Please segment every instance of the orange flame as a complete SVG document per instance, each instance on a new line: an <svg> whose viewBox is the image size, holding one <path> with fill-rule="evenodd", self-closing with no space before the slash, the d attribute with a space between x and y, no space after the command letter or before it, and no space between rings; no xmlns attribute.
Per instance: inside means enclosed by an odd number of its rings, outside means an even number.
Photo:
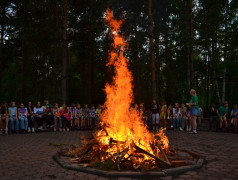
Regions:
<svg viewBox="0 0 238 180"><path fill-rule="evenodd" d="M102 130L97 132L97 138L99 142L103 145L109 145L110 140L111 138L118 141L121 141L125 144L116 146L109 148L108 153L112 154L123 151L125 148L129 148L131 145L133 143L143 149L153 154L155 153L150 144L154 144L155 138L154 134L149 132L146 127L143 123L142 118L137 109L130 107L134 100L132 86L133 77L131 72L129 71L128 66L129 60L124 56L124 52L127 48L128 44L120 34L120 28L124 20L115 20L113 17L113 13L108 9L106 10L107 16L105 22L109 24L110 28L110 34L113 41L112 46L112 50L109 50L109 61L107 66L115 66L115 73L112 84L106 84L105 88L106 96L106 101L104 105L104 110L101 115L102 124L106 125L105 129L108 135ZM145 156L145 159L150 159L150 156ZM129 150L129 151L133 151L133 148ZM167 143L168 146L168 140Z"/></svg>

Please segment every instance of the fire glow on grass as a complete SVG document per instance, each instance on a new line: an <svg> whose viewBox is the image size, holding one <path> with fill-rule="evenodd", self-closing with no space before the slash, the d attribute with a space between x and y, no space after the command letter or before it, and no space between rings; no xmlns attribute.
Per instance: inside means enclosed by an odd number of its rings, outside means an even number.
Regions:
<svg viewBox="0 0 238 180"><path fill-rule="evenodd" d="M123 157L127 158L131 154L135 154L135 145L140 148L156 156L159 156L161 150L156 146L158 142L165 151L169 148L169 142L167 137L161 129L157 134L150 133L147 129L142 120L142 117L137 110L130 107L134 100L132 86L133 77L131 72L129 71L128 66L129 61L124 55L124 51L127 50L128 44L120 34L120 28L124 20L117 20L113 18L113 13L108 9L106 10L107 15L105 21L110 27L110 34L113 41L111 50L109 50L109 61L107 66L113 66L115 70L115 74L113 78L113 82L110 84L106 84L105 88L106 96L106 101L104 105L104 110L101 115L101 124L105 129L97 131L94 135L94 137L102 147L109 146L105 153L108 153L108 156L102 156L101 161L113 156L117 153L120 153L126 151L126 155ZM152 160L154 163L154 159L147 155L143 155L136 158L133 160L139 163L145 160ZM110 146L111 139L115 140L116 144L115 146ZM160 138L159 141L156 136Z"/></svg>

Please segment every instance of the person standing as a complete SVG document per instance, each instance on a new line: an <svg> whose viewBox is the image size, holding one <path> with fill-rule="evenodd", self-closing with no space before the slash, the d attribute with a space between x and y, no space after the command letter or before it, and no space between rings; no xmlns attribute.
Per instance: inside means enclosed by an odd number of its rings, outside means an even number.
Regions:
<svg viewBox="0 0 238 180"><path fill-rule="evenodd" d="M190 132L192 128L191 127L191 109L190 111L191 107L189 105L186 109L186 131L189 131Z"/></svg>
<svg viewBox="0 0 238 180"><path fill-rule="evenodd" d="M153 100L153 103L151 107L152 115L152 122L153 130L158 130L159 128L159 106L157 102L155 101L157 100Z"/></svg>
<svg viewBox="0 0 238 180"><path fill-rule="evenodd" d="M191 106L191 110L190 112L191 116L191 120L193 131L192 130L191 134L197 134L197 125L196 121L198 112L198 97L195 90L193 89L190 90L191 99L189 103L186 103L187 106Z"/></svg>
<svg viewBox="0 0 238 180"><path fill-rule="evenodd" d="M187 110L184 103L183 102L181 106L181 110L180 125L180 131L183 131L185 127L186 115L186 110Z"/></svg>
<svg viewBox="0 0 238 180"><path fill-rule="evenodd" d="M162 104L162 106L160 116L160 120L163 121L163 125L160 126L163 126L164 128L168 127L166 125L166 118L167 106L165 101L163 99Z"/></svg>

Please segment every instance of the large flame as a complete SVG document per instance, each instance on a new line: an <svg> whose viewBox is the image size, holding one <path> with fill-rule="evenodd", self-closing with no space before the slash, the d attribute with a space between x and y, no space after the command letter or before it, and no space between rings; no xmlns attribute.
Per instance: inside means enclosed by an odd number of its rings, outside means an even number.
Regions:
<svg viewBox="0 0 238 180"><path fill-rule="evenodd" d="M110 28L110 34L113 41L111 50L109 50L109 61L107 66L113 66L115 69L115 74L113 78L113 82L110 84L106 84L105 88L106 96L106 101L104 105L104 110L101 116L101 122L104 126L104 130L98 131L96 135L97 140L103 145L109 145L111 139L121 142L120 145L111 147L107 150L109 154L117 153L122 151L126 148L130 149L128 154L133 151L132 144L133 144L143 149L152 154L157 155L159 149L152 148L151 145L157 143L156 135L160 136L165 148L168 148L168 138L164 135L163 131L160 131L155 135L147 130L147 127L143 123L142 118L137 109L131 107L134 100L133 93L133 88L132 83L133 79L132 74L129 70L128 67L129 60L124 56L124 51L127 49L128 45L120 33L120 28L124 20L117 20L113 18L113 13L108 9L106 10L107 16L105 22L109 24ZM140 160L150 159L149 155Z"/></svg>

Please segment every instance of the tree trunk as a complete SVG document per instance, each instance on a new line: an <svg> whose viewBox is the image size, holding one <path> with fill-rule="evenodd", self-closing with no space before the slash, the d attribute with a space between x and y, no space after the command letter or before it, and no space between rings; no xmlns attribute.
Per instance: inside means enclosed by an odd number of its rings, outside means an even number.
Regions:
<svg viewBox="0 0 238 180"><path fill-rule="evenodd" d="M153 29L152 12L152 0L148 0L148 29L150 45L150 53L151 67L151 71L152 83L151 81L152 89L152 96L153 100L157 100L157 96L156 79L156 66L154 52L154 44Z"/></svg>
<svg viewBox="0 0 238 180"><path fill-rule="evenodd" d="M89 38L88 47L89 60L88 65L88 81L87 86L88 84L87 98L88 96L87 101L90 105L91 103L93 94L94 82L94 37L92 33L93 33L92 31Z"/></svg>
<svg viewBox="0 0 238 180"><path fill-rule="evenodd" d="M134 80L135 84L134 88L135 94L135 102L139 103L140 101L140 82L141 84L140 79L140 71L141 65L138 54L139 50L138 43L138 38L137 23L135 23L135 28L134 26L135 34L134 49L133 54L134 52L133 57L135 58L134 60L135 68L134 73L135 71L135 82Z"/></svg>
<svg viewBox="0 0 238 180"><path fill-rule="evenodd" d="M213 74L214 72L214 81L216 94L218 98L220 105L222 103L220 95L219 88L217 81L216 74L214 70Z"/></svg>
<svg viewBox="0 0 238 180"><path fill-rule="evenodd" d="M188 32L189 36L188 43L188 49L187 47L188 53L187 70L187 76L188 86L188 90L190 90L194 85L194 77L193 60L193 35L194 37L193 28L193 11L192 13L193 0L188 0L188 18L189 16L188 23Z"/></svg>
<svg viewBox="0 0 238 180"><path fill-rule="evenodd" d="M26 65L27 59L26 61L27 56L26 49L25 38L25 34L26 32L24 24L25 24L25 16L26 8L26 4L24 1L23 8L23 27L21 32L20 30L21 44L22 61L21 74L21 78L22 82L25 80L26 74L25 76L26 72ZM23 102L26 100L26 93L27 95L26 88L26 83L22 83L21 84L21 94L20 101Z"/></svg>
<svg viewBox="0 0 238 180"><path fill-rule="evenodd" d="M83 96L82 94L81 100L83 103L87 102L87 90L86 85L87 87L86 80L87 79L86 72L86 61L87 53L88 52L84 51L85 55L83 56L85 57L83 60L82 58L82 62L81 69L82 67L81 72L81 77L82 75L81 82L81 89ZM86 43L84 41L84 47L86 47Z"/></svg>
<svg viewBox="0 0 238 180"><path fill-rule="evenodd" d="M68 63L67 48L68 50L67 41L67 0L63 0L63 10L62 29L62 102L65 103L67 102L67 67Z"/></svg>
<svg viewBox="0 0 238 180"><path fill-rule="evenodd" d="M5 0L2 0L1 3L1 9L2 7L1 12L2 19L1 23L2 21L1 28L1 35L0 39L1 37L0 44L0 101L2 97L2 75L3 67L2 69L3 54L4 40L5 24L6 11L5 8Z"/></svg>
<svg viewBox="0 0 238 180"><path fill-rule="evenodd" d="M93 34L91 44L91 51L92 55L91 56L91 64L92 62L91 67L91 80L90 78L91 84L91 94L90 96L91 100L90 98L91 103L95 103L96 102L92 102L98 97L95 97L95 93L94 89L95 89L94 85L95 69L95 46L94 48L95 44L95 38Z"/></svg>
<svg viewBox="0 0 238 180"><path fill-rule="evenodd" d="M26 58L26 47L23 39L22 42L22 46L21 44L22 48L21 46L22 50L22 63L21 72L21 76L22 82L24 82L26 71L26 66L25 68L26 64L26 61L27 63ZM21 95L20 100L21 102L25 102L26 98L26 93L27 95L26 90L26 86L25 88L26 83L21 83Z"/></svg>
<svg viewBox="0 0 238 180"><path fill-rule="evenodd" d="M212 101L213 103L217 102L216 100L218 99L218 102L221 103L220 92L219 93L219 88L216 75L216 71L215 67L217 62L216 61L217 41L217 32L215 32L215 36L216 37L212 38L211 45L212 46L208 48L208 54L210 61L211 67L213 68L212 72L212 76L211 81L213 82L212 85Z"/></svg>
<svg viewBox="0 0 238 180"><path fill-rule="evenodd" d="M225 100L226 88L226 69L227 53L227 27L228 21L229 5L229 0L227 0L226 3L225 21L225 30L224 28L225 33L225 37L224 50L224 64L223 79L222 95L222 102L226 101Z"/></svg>
<svg viewBox="0 0 238 180"><path fill-rule="evenodd" d="M207 118L209 114L209 91L210 87L209 89L210 83L210 59L208 53L206 56L206 108Z"/></svg>
<svg viewBox="0 0 238 180"><path fill-rule="evenodd" d="M52 80L51 97L51 102L54 103L56 102L56 84L57 78L56 80L57 73L56 73L58 57L58 28L59 28L58 26L59 18L58 9L59 5L57 0L56 2L55 7L55 36L54 43L55 41L54 48L54 53L52 67Z"/></svg>

